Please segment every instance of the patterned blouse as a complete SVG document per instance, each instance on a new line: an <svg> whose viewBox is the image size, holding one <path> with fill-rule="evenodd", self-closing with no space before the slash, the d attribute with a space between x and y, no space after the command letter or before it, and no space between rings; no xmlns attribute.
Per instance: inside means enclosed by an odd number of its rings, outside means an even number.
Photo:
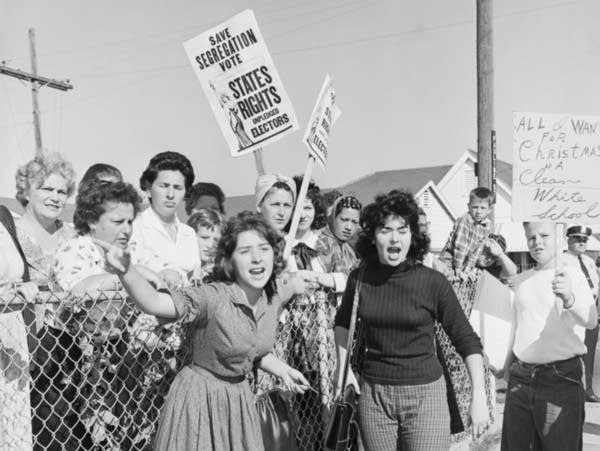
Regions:
<svg viewBox="0 0 600 451"><path fill-rule="evenodd" d="M31 280L39 286L48 286L52 287L54 280L54 275L52 271L54 264L54 252L47 254L31 235L16 222L16 226L18 239L29 264L31 265L30 270L30 274ZM76 233L73 227L57 219L57 229L56 233L58 242L57 249L61 247L65 242L75 237Z"/></svg>
<svg viewBox="0 0 600 451"><path fill-rule="evenodd" d="M107 273L105 260L104 256L94 243L89 235L84 235L72 239L62 244L56 252L53 264L53 272L56 280L61 287L66 291L70 290L81 281L90 276Z"/></svg>

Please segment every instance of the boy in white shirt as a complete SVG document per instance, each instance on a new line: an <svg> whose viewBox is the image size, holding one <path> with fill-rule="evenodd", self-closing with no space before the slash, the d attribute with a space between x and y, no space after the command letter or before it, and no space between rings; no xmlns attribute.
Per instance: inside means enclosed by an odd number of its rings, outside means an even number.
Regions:
<svg viewBox="0 0 600 451"><path fill-rule="evenodd" d="M536 267L522 274L516 282L514 319L512 343L512 362L507 370L509 377L503 422L501 450L581 450L584 412L583 364L581 356L587 352L584 343L585 328L593 329L597 322L597 311L591 294L581 273L556 260L556 240L555 223L523 223L529 252L537 263Z"/></svg>

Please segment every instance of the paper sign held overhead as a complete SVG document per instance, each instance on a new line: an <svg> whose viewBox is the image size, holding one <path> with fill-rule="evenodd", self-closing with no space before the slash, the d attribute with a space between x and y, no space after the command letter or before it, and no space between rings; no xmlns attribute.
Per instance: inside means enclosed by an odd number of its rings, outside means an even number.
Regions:
<svg viewBox="0 0 600 451"><path fill-rule="evenodd" d="M321 89L307 126L303 139L303 142L308 146L310 154L317 160L324 170L326 167L328 143L330 134L334 124L341 114L340 110L336 104L336 96L331 77L327 75Z"/></svg>
<svg viewBox="0 0 600 451"><path fill-rule="evenodd" d="M184 43L185 50L210 104L230 150L232 156L240 156L263 147L285 136L298 128L296 116L291 102L285 90L252 11L246 10L227 21L207 31Z"/></svg>
<svg viewBox="0 0 600 451"><path fill-rule="evenodd" d="M513 113L513 172L512 217L514 222L529 221L544 221L564 223L600 223L600 117L559 114Z"/></svg>

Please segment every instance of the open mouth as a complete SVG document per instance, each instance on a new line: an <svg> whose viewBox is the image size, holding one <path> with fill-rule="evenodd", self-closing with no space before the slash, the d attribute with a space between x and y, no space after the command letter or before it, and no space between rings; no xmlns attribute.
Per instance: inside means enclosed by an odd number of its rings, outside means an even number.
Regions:
<svg viewBox="0 0 600 451"><path fill-rule="evenodd" d="M266 271L266 269L261 267L262 268L253 268L249 270L249 273L253 276L259 276L263 275Z"/></svg>
<svg viewBox="0 0 600 451"><path fill-rule="evenodd" d="M401 250L400 247L395 246L391 246L387 248L387 252L389 256L391 259L395 259L399 257L400 255Z"/></svg>

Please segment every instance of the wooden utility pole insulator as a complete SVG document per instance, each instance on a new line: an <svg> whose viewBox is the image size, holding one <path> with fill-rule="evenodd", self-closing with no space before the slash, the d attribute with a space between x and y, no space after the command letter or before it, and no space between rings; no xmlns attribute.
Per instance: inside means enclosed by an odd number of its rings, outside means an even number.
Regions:
<svg viewBox="0 0 600 451"><path fill-rule="evenodd" d="M478 186L493 189L492 173L493 161L492 150L492 131L494 127L494 110L493 85L494 81L493 72L493 30L492 0L476 0L477 30L477 124L478 145L477 149L478 165Z"/></svg>

